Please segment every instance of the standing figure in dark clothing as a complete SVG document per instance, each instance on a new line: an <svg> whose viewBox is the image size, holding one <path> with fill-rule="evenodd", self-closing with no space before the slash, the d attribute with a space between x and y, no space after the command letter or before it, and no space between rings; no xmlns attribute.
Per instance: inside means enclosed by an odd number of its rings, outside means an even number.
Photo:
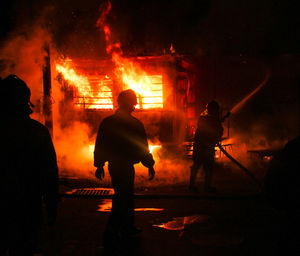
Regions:
<svg viewBox="0 0 300 256"><path fill-rule="evenodd" d="M149 176L152 180L155 174L153 167L154 163L153 158L149 151L145 130L143 124L137 119L130 114L134 111L137 102L137 98L133 90L125 90L118 95L118 109L114 114L104 119L100 125L95 145L94 160L94 164L97 168L95 175L100 181L104 176L104 171L103 167L106 161L108 161L108 168L114 190L114 194L110 216L107 225L104 238L108 237L129 236L137 234L142 231L134 226L134 200L133 196L134 190L134 167L133 165L140 162L149 169Z"/></svg>
<svg viewBox="0 0 300 256"><path fill-rule="evenodd" d="M2 215L1 222L1 233L2 237L0 249L0 255L34 255L36 246L38 232L42 222L42 199L44 200L49 224L53 224L56 218L58 198L58 171L55 152L50 135L47 128L40 123L30 118L31 110L32 105L30 101L30 90L25 83L15 75L11 75L1 81L1 97L0 108L2 121L1 126L1 175L0 183L1 211Z"/></svg>
<svg viewBox="0 0 300 256"><path fill-rule="evenodd" d="M203 165L205 176L204 188L206 192L216 192L215 188L211 186L213 170L215 151L215 146L221 139L223 132L219 111L219 104L215 101L211 101L207 106L207 114L199 116L198 124L194 139L193 148L193 164L191 168L190 181L189 189L194 192L196 192L195 182L197 173L201 166Z"/></svg>
<svg viewBox="0 0 300 256"><path fill-rule="evenodd" d="M264 184L264 192L267 199L272 206L279 211L282 217L274 223L278 228L280 234L277 245L278 247L277 255L300 255L300 235L299 231L300 221L300 171L300 136L297 137L288 142L283 149L274 156L270 163L270 165L265 177Z"/></svg>

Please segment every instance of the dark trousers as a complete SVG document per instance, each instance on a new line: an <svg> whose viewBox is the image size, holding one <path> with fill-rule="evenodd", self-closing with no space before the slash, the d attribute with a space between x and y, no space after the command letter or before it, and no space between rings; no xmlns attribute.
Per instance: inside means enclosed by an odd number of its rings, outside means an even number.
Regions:
<svg viewBox="0 0 300 256"><path fill-rule="evenodd" d="M204 184L205 188L209 188L211 186L213 170L214 162L214 151L210 150L211 151L199 152L194 152L193 157L193 165L191 166L190 181L190 187L195 187L195 182L198 171L202 165L203 167L204 172L205 176L205 179Z"/></svg>
<svg viewBox="0 0 300 256"><path fill-rule="evenodd" d="M131 229L134 225L134 169L133 164L121 162L122 163L109 163L109 171L111 178L112 183L114 190L114 194L112 202L112 207L107 225L106 232L111 233L116 233L124 231Z"/></svg>

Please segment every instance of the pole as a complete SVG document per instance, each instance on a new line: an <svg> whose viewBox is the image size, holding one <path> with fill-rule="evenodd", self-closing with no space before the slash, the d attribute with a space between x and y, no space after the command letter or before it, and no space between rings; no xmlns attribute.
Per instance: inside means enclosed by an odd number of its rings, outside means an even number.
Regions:
<svg viewBox="0 0 300 256"><path fill-rule="evenodd" d="M45 60L45 64L43 68L43 89L44 93L43 108L43 112L45 120L45 125L49 130L50 134L53 135L53 124L52 107L51 86L51 76L50 55L50 48L48 44L46 44L44 48L46 55L44 59Z"/></svg>

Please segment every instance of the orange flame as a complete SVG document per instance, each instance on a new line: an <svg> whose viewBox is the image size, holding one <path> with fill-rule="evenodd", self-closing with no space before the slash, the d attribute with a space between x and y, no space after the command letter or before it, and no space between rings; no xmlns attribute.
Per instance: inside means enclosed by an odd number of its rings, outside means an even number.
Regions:
<svg viewBox="0 0 300 256"><path fill-rule="evenodd" d="M121 49L121 44L111 39L112 34L109 26L104 22L112 7L109 0L103 4L103 10L97 22L97 27L101 29L104 33L107 45L106 48L107 53L111 55L113 63L115 64L114 74L116 75L116 79L123 87L123 89L131 89L136 92L138 99L137 109L159 109L163 108L163 79L162 74L149 74L143 69L141 67L138 62L128 58L123 57L123 53ZM114 82L106 75L103 76L99 75L93 77L80 74L71 66L72 62L72 59L68 59L62 64L56 64L56 70L63 75L63 77L69 84L73 85L76 89L74 92L74 104L80 107L91 109L113 109L112 93L111 89Z"/></svg>
<svg viewBox="0 0 300 256"><path fill-rule="evenodd" d="M163 86L162 75L149 75L140 67L138 63L123 57L117 52L112 53L112 59L116 66L115 73L118 78L122 81L125 86L124 90L125 89L131 89L135 91L138 97L138 102L137 109L163 108Z"/></svg>
<svg viewBox="0 0 300 256"><path fill-rule="evenodd" d="M69 63L66 62L62 65L56 63L56 70L63 75L64 79L74 86L76 89L74 97L75 101L73 102L80 107L91 109L113 109L112 94L111 90L108 86L112 84L112 80L106 75L102 77L98 76L93 78L92 76L88 78L82 75L77 74L77 72L71 67ZM70 62L70 60L67 61Z"/></svg>
<svg viewBox="0 0 300 256"><path fill-rule="evenodd" d="M97 22L97 27L104 32L107 45L106 50L108 54L111 54L113 63L115 64L115 74L118 79L124 84L125 89L132 89L137 93L138 97L138 103L137 108L140 109L163 108L163 80L161 74L151 75L147 74L140 66L137 62L124 57L121 48L120 42L114 42L111 38L111 31L109 27L105 22L105 18L109 13L112 7L109 0L104 7L100 16Z"/></svg>
<svg viewBox="0 0 300 256"><path fill-rule="evenodd" d="M112 7L109 0L102 5L102 12L97 22L96 26L104 32L105 38L107 44L106 49L107 53L111 55L113 63L115 64L114 74L116 75L116 79L121 83L124 89L131 89L136 92L138 99L137 109L154 109L163 108L163 79L162 74L157 74L151 75L141 68L138 62L124 57L121 48L120 42L111 40L112 35L110 27L104 22ZM113 82L107 75L101 76L99 75L94 77L78 74L78 71L71 67L72 59L68 59L61 65L56 63L56 70L63 75L63 77L69 84L73 85L76 89L74 93L74 104L80 107L91 109L113 109L112 94L111 90Z"/></svg>

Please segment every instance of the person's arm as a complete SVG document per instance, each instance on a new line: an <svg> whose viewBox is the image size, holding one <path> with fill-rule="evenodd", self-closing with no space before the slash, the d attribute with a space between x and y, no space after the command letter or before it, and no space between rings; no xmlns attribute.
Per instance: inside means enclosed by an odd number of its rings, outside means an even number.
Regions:
<svg viewBox="0 0 300 256"><path fill-rule="evenodd" d="M95 173L95 176L100 180L102 180L104 177L104 166L107 159L105 148L105 141L106 127L105 122L102 122L100 125L97 136L95 144L94 157L94 166L98 168L96 169Z"/></svg>
<svg viewBox="0 0 300 256"><path fill-rule="evenodd" d="M141 136L141 140L142 146L141 144L142 150L142 159L141 161L144 166L148 168L149 181L150 180L152 180L154 178L155 174L154 166L155 162L152 155L149 150L147 138L145 130L143 125L142 124L140 130Z"/></svg>
<svg viewBox="0 0 300 256"><path fill-rule="evenodd" d="M103 163L103 165L97 167L96 171L95 172L95 177L99 179L100 180L102 180L104 178L105 174L104 169L104 164L106 163Z"/></svg>

